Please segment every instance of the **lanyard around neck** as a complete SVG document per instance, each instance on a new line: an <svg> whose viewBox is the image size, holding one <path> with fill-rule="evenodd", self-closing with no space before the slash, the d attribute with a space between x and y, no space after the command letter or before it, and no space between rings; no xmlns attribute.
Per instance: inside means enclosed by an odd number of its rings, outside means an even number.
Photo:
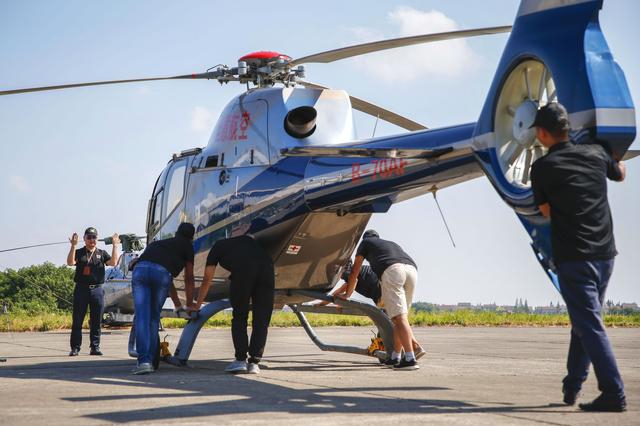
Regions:
<svg viewBox="0 0 640 426"><path fill-rule="evenodd" d="M93 256L97 250L97 248L93 248L95 249L91 252L91 255L87 258L87 262L88 264L92 262L91 261L93 257Z"/></svg>

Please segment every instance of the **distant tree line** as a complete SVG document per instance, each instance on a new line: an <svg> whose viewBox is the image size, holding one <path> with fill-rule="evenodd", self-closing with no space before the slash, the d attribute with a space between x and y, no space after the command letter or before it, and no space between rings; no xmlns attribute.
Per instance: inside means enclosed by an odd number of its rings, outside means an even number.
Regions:
<svg viewBox="0 0 640 426"><path fill-rule="evenodd" d="M412 304L412 308L417 312L436 312L438 309L437 305L431 303L421 302L416 302Z"/></svg>
<svg viewBox="0 0 640 426"><path fill-rule="evenodd" d="M57 266L49 262L38 265L34 265L16 270L8 269L0 272L0 304L10 311L25 311L33 313L69 311L72 309L73 291L74 285L73 278L74 270L65 266Z"/></svg>

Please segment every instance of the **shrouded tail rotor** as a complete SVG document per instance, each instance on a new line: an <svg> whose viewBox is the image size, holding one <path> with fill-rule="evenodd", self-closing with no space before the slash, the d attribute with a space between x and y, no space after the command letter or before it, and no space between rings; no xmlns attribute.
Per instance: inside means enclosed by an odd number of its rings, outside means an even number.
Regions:
<svg viewBox="0 0 640 426"><path fill-rule="evenodd" d="M510 73L506 79L498 98L494 120L496 145L498 161L507 181L517 187L528 188L530 184L530 172L532 163L538 158L545 154L546 150L536 138L535 131L530 127L534 120L537 109L548 103L557 101L557 94L552 76L549 70L542 62L532 59L521 61Z"/></svg>
<svg viewBox="0 0 640 426"><path fill-rule="evenodd" d="M603 144L616 159L624 158L636 134L635 111L623 72L613 58L599 26L598 17L602 4L602 0L522 0L515 23L499 64L490 90L474 131L473 144L476 157L483 170L500 196L516 213L532 239L532 246L537 258L556 285L551 249L549 221L541 216L533 200L530 178L531 165L546 151L530 127L539 108L549 102L559 101L568 109L572 138L579 143L592 142Z"/></svg>

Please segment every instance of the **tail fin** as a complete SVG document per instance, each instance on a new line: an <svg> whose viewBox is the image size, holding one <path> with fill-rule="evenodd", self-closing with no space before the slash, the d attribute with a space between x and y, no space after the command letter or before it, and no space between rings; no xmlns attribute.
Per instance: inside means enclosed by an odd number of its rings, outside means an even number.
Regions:
<svg viewBox="0 0 640 426"><path fill-rule="evenodd" d="M549 221L541 217L534 203L530 187L530 168L533 161L545 153L544 147L536 140L534 129L529 129L538 107L548 102L559 101L566 107L570 115L573 137L579 140L586 136L594 138L608 147L616 158L623 158L636 134L635 111L623 72L613 58L599 25L598 17L603 0L522 0L514 25L474 132L473 143L476 157L500 196L513 208L533 240L532 246L537 257L556 285L550 242Z"/></svg>

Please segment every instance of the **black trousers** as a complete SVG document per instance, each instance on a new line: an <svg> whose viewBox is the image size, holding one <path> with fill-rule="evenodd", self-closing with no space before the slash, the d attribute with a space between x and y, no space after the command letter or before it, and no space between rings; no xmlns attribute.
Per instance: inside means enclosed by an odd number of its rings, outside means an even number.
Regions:
<svg viewBox="0 0 640 426"><path fill-rule="evenodd" d="M233 309L232 326L232 339L234 344L236 360L243 361L247 359L247 351L250 357L249 361L256 363L261 360L266 343L268 330L273 309L275 280L273 264L247 264L242 271L232 271L230 291L230 301ZM247 333L247 327L248 315L250 308L252 313L252 330L250 344Z"/></svg>
<svg viewBox="0 0 640 426"><path fill-rule="evenodd" d="M90 310L90 343L91 347L99 347L100 343L101 329L101 324L104 307L104 291L101 286L90 289L88 285L76 284L74 289L72 330L70 340L70 344L71 348L80 348L82 343L82 326L88 306Z"/></svg>

